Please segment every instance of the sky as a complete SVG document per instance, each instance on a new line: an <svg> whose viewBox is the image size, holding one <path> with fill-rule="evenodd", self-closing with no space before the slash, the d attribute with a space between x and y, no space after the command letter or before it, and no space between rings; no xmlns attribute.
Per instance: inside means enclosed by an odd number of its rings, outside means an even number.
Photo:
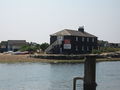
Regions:
<svg viewBox="0 0 120 90"><path fill-rule="evenodd" d="M35 42L39 43L48 42L49 44L49 35L64 29L70 29L77 30L79 26L84 26L86 32L88 32L98 37L99 40L103 40L116 43L120 43L120 0L0 0L0 41L13 40L25 40L29 42Z"/></svg>

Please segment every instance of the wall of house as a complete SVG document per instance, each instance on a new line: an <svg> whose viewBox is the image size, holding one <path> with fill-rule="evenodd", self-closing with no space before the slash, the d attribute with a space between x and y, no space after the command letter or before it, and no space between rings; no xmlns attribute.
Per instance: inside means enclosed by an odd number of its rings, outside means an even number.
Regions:
<svg viewBox="0 0 120 90"><path fill-rule="evenodd" d="M97 49L97 38L94 38L94 39L94 43L92 40L93 38L89 38L89 39L90 40L86 40L88 39L87 37L83 37L69 36L65 36L64 39L68 39L71 40L71 49L69 50L63 48L63 52L67 53L70 52L68 53L78 54L85 53L89 53L93 50L91 49Z"/></svg>
<svg viewBox="0 0 120 90"><path fill-rule="evenodd" d="M93 50L91 49L97 49L97 36L96 38L95 36L93 41L93 37L89 37L89 40L88 37L83 37L69 36L64 36L64 38L61 45L54 47L54 50L51 52L55 53L53 52L58 53L72 54L76 54L89 53ZM51 43L52 43L57 40L57 37L51 37L50 39ZM65 40L67 40L67 44L66 45Z"/></svg>

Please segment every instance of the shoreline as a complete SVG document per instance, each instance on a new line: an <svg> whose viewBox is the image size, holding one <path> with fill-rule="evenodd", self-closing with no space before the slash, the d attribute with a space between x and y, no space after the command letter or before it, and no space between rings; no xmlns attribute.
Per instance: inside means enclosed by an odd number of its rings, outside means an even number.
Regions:
<svg viewBox="0 0 120 90"><path fill-rule="evenodd" d="M20 63L24 62L22 63L27 62L34 62L32 63L36 62L47 63L83 63L84 61L84 59L76 60L61 60L53 59L55 60L51 59L46 59L32 58L28 55L16 55L4 54L0 54L0 63L18 63L22 62ZM120 58L102 58L100 59L96 59L96 62L100 62L113 61L120 61Z"/></svg>

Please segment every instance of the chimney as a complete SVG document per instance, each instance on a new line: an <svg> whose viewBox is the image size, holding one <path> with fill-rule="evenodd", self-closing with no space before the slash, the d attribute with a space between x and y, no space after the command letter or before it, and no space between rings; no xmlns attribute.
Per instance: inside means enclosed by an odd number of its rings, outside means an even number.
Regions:
<svg viewBox="0 0 120 90"><path fill-rule="evenodd" d="M80 26L78 29L78 31L83 32L84 32L84 26Z"/></svg>

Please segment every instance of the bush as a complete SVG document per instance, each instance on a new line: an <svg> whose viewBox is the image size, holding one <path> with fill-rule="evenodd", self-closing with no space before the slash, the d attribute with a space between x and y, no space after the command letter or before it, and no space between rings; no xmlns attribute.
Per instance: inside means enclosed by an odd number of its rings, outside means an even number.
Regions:
<svg viewBox="0 0 120 90"><path fill-rule="evenodd" d="M49 46L49 44L45 42L46 43L42 43L40 46L40 48L43 50L41 51L45 51L45 48L46 50Z"/></svg>
<svg viewBox="0 0 120 90"><path fill-rule="evenodd" d="M100 54L101 52L102 51L98 50L93 49L92 52L92 54Z"/></svg>
<svg viewBox="0 0 120 90"><path fill-rule="evenodd" d="M120 51L120 48L107 47L100 47L99 50L94 50L96 49L92 50L93 55L94 54L98 54L103 53L113 52Z"/></svg>

